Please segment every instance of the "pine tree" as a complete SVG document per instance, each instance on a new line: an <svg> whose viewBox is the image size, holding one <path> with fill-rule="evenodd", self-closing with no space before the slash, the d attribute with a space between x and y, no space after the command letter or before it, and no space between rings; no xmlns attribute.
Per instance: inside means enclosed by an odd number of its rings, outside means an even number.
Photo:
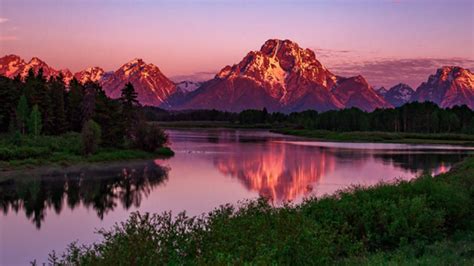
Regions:
<svg viewBox="0 0 474 266"><path fill-rule="evenodd" d="M138 95L135 90L133 85L129 81L121 91L121 96L120 100L122 104L122 114L124 122L126 133L130 138L132 134L133 130L138 123L138 119L137 108L139 105L137 98Z"/></svg>
<svg viewBox="0 0 474 266"><path fill-rule="evenodd" d="M65 84L64 85L62 73L59 76L51 80L50 86L52 111L52 119L54 127L51 133L54 134L61 134L65 132L67 127L67 124L64 104Z"/></svg>
<svg viewBox="0 0 474 266"><path fill-rule="evenodd" d="M17 80L11 80L6 77L0 77L0 132L4 132L8 131L13 128L16 128L15 117L15 111L17 107L19 97L21 94L20 82Z"/></svg>
<svg viewBox="0 0 474 266"><path fill-rule="evenodd" d="M74 77L70 83L69 91L67 94L67 101L66 106L67 120L69 125L69 129L73 131L80 132L82 128L82 110L81 112L83 97L84 99L84 88Z"/></svg>
<svg viewBox="0 0 474 266"><path fill-rule="evenodd" d="M27 100L25 95L22 95L19 100L18 105L16 109L16 113L17 127L19 131L23 134L27 133L26 132L26 129L28 117L29 110Z"/></svg>
<svg viewBox="0 0 474 266"><path fill-rule="evenodd" d="M40 113L38 105L34 105L29 117L28 122L28 130L31 135L36 136L40 135L42 127L42 124L41 113Z"/></svg>

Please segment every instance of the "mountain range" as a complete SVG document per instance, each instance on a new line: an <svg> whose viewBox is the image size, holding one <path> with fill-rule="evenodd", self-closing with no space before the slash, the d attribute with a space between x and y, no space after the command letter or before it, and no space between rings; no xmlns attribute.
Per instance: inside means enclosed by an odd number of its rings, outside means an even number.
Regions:
<svg viewBox="0 0 474 266"><path fill-rule="evenodd" d="M311 109L322 111L345 108L356 107L366 111L371 111L377 108L387 108L396 107L412 101L432 101L443 107L449 107L465 104L474 110L474 75L470 70L454 66L440 68L415 90L406 84L399 84L389 89L382 88L374 89L363 76L343 77L334 74L321 64L312 50L302 48L296 43L289 40L270 39L263 44L260 50L250 52L238 63L224 67L210 80L203 82L184 81L175 83L165 76L156 65L145 63L142 59L135 59L123 65L115 71L107 72L99 67L91 67L73 74L68 69L56 70L35 56L28 62L15 55L6 55L0 59L0 75L12 78L19 76L23 79L31 68L36 74L41 68L45 77L62 75L64 82L68 83L74 78L83 83L91 81L100 83L108 95L113 98L120 97L121 90L127 82L132 82L137 92L140 103L144 105L158 106L169 109L181 110L186 109L215 109L231 111L239 111L252 108L257 109L266 108L270 111L290 112Z"/></svg>

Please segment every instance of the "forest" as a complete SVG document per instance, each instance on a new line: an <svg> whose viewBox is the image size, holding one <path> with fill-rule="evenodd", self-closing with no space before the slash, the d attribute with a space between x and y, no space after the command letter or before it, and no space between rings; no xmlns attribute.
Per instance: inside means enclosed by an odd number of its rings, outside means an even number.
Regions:
<svg viewBox="0 0 474 266"><path fill-rule="evenodd" d="M311 110L286 114L278 112L270 113L265 109L261 110L245 110L239 113L214 110L169 111L152 107L145 107L145 114L148 120L169 122L174 121L223 121L244 126L249 125L258 125L277 128L288 127L299 129L327 130L340 132L363 131L370 131L418 133L459 133L470 134L474 133L474 112L465 105L444 109L431 102L411 102L399 107L391 109L377 109L372 112L366 112L356 108L326 111L321 113Z"/></svg>
<svg viewBox="0 0 474 266"><path fill-rule="evenodd" d="M31 69L23 80L19 77L12 79L0 77L0 133L2 137L0 143L0 161L21 160L44 157L61 153L61 157L81 156L85 157L97 154L100 151L109 151L108 157L115 150L128 151L133 150L146 152L130 154L132 157L136 155L142 156L147 152L164 152L171 155L170 149L163 149L167 142L167 136L163 130L156 125L147 123L137 98L137 93L131 83L126 84L121 91L121 97L117 99L112 99L106 96L105 92L98 83L90 82L82 84L73 78L67 87L61 75L46 79L41 68L36 75ZM127 153L115 154L120 157Z"/></svg>

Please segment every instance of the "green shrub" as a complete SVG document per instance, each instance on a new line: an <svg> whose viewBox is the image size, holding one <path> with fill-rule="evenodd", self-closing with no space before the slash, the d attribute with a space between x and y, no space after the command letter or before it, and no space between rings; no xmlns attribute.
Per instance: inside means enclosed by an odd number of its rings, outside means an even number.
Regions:
<svg viewBox="0 0 474 266"><path fill-rule="evenodd" d="M163 147L168 141L168 137L166 133L159 126L155 124L142 123L139 124L135 135L134 146L139 149L150 152L154 152L158 149Z"/></svg>
<svg viewBox="0 0 474 266"><path fill-rule="evenodd" d="M92 120L88 120L84 125L81 133L82 147L82 151L84 155L90 155L96 153L99 144L101 140L101 131L100 127L97 123Z"/></svg>

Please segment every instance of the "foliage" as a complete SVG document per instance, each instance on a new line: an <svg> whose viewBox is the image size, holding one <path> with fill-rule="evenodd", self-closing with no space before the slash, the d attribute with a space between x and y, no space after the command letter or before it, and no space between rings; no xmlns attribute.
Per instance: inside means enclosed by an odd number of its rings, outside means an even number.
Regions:
<svg viewBox="0 0 474 266"><path fill-rule="evenodd" d="M139 104L137 99L138 95L135 90L133 85L129 81L121 91L121 96L120 100L122 104L122 118L124 122L126 131L128 136L133 139L134 138L133 133L135 126L137 125L138 115L137 111Z"/></svg>
<svg viewBox="0 0 474 266"><path fill-rule="evenodd" d="M27 123L28 119L29 111L27 100L25 96L26 95L22 95L19 100L15 115L16 115L17 123L17 127L19 131L23 134L27 133L26 132Z"/></svg>
<svg viewBox="0 0 474 266"><path fill-rule="evenodd" d="M325 130L338 132L371 131L435 134L444 133L457 133L470 134L474 133L474 111L469 109L466 105L443 109L430 102L419 103L415 101L393 109L377 109L370 113L354 108L328 111L321 113L311 110L286 114L277 112L269 113L266 109L260 110L244 110L239 113L232 113L214 110L172 111L167 111L157 108L147 108L147 118L157 121L227 121L231 123L238 122L240 126L257 125L263 126L270 125L275 128L285 127L299 129Z"/></svg>
<svg viewBox="0 0 474 266"><path fill-rule="evenodd" d="M39 111L38 105L34 105L32 110L29 116L28 121L28 133L29 133L34 136L36 136L40 135L42 127L41 117L41 113Z"/></svg>
<svg viewBox="0 0 474 266"><path fill-rule="evenodd" d="M115 148L124 149L138 147L153 152L167 143L167 136L156 126L151 127L137 126L145 124L144 120L145 114L138 102L136 91L130 82L122 90L122 97L118 99L112 99L108 97L102 87L96 82L89 81L83 84L73 78L66 89L62 75L46 79L43 75L43 70L39 69L37 73L30 69L27 76L22 80L19 76L13 80L0 76L0 105L0 131L13 133L18 131L24 135L27 130L34 135L60 135L70 131L81 132L86 122L93 119L101 127L102 139L100 146L106 148ZM135 138L139 130L152 133L152 136L143 136L139 139ZM29 113L28 106L36 106L33 112ZM91 144L91 148L97 146ZM138 146L134 144L140 142Z"/></svg>
<svg viewBox="0 0 474 266"><path fill-rule="evenodd" d="M139 124L137 129L136 129L134 146L139 149L150 152L153 152L162 147L167 143L168 137L166 133L159 126L155 124L150 124L143 122Z"/></svg>
<svg viewBox="0 0 474 266"><path fill-rule="evenodd" d="M101 129L99 125L95 122L92 120L88 120L84 125L81 134L82 146L82 150L83 154L87 156L96 153L99 144L101 140Z"/></svg>
<svg viewBox="0 0 474 266"><path fill-rule="evenodd" d="M385 258L395 263L399 260L404 261L400 254L407 254L410 261L429 261L431 249L449 250L450 237L466 233L472 237L474 229L474 178L474 158L470 158L451 172L436 177L426 176L410 181L400 181L394 184L381 184L368 188L355 187L324 198L311 198L298 205L288 205L281 207L273 207L264 199L244 202L238 207L224 205L201 217L188 217L184 212L174 217L168 212L153 215L133 213L127 221L119 224L108 230L100 230L103 240L91 246L79 246L73 242L63 256L51 258L53 263L89 265L113 265L125 262L138 265L187 264L281 264L304 265L340 263L345 264L368 262L379 264ZM472 242L468 242L469 249L459 255L472 261ZM408 253L417 250L416 258ZM446 254L446 262L453 258Z"/></svg>

